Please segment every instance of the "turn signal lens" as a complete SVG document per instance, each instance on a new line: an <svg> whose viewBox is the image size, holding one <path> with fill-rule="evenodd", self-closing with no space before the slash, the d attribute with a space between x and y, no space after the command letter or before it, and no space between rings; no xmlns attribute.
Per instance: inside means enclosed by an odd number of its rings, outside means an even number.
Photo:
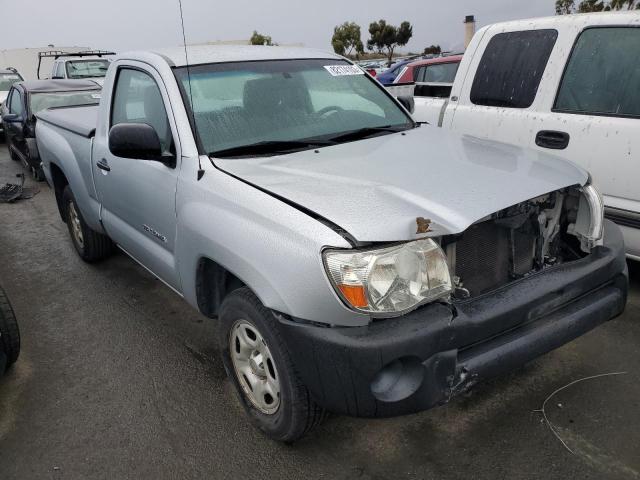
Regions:
<svg viewBox="0 0 640 480"><path fill-rule="evenodd" d="M368 304L364 287L361 285L352 285L342 284L338 286L339 290L350 305L357 308L366 308Z"/></svg>

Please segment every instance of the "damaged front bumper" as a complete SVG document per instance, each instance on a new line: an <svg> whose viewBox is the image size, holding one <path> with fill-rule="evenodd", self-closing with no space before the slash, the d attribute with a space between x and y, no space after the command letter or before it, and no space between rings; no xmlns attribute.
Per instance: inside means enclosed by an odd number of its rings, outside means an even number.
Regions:
<svg viewBox="0 0 640 480"><path fill-rule="evenodd" d="M604 322L621 314L626 302L628 279L622 236L618 227L610 221L605 221L604 245L595 247L589 255L579 260L554 266L482 296L453 304L433 303L399 318L377 321L365 327L323 328L280 318L280 325L299 375L318 404L332 412L362 417L393 416L417 412L448 401L452 397L484 379L508 372L578 337Z"/></svg>

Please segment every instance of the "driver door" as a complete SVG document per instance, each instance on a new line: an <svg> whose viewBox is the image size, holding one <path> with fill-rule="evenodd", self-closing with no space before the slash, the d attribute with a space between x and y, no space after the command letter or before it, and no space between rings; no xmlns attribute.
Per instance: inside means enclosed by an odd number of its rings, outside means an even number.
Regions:
<svg viewBox="0 0 640 480"><path fill-rule="evenodd" d="M178 139L168 96L160 76L155 70L141 64L140 68L120 67L116 74L110 116L109 128L121 123L145 123L152 126L158 135L163 151L172 161L165 162L118 157L110 152L107 138L96 139L93 158L94 177L97 191L101 202L101 218L107 233L126 252L176 291L181 290L175 255L176 217L176 189L180 162Z"/></svg>

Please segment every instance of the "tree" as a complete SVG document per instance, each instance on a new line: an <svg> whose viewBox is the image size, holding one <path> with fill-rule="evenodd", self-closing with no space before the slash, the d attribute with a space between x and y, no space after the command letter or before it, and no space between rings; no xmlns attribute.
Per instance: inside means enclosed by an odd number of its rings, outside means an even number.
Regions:
<svg viewBox="0 0 640 480"><path fill-rule="evenodd" d="M599 0L582 0L578 7L578 13L584 13L599 12L604 11L606 7L603 1Z"/></svg>
<svg viewBox="0 0 640 480"><path fill-rule="evenodd" d="M575 13L584 13L608 11L627 10L640 9L640 0L581 0L577 7L575 5L575 0L556 0L556 13L559 15Z"/></svg>
<svg viewBox="0 0 640 480"><path fill-rule="evenodd" d="M369 28L370 38L367 42L367 48L370 50L375 50L380 53L385 53L390 63L392 60L394 51L397 47L406 45L412 36L412 27L410 23L406 21L402 22L398 28L386 23L385 19L370 24Z"/></svg>
<svg viewBox="0 0 640 480"><path fill-rule="evenodd" d="M355 49L355 54L360 54L364 53L364 47L361 38L361 31L360 26L353 22L344 22L343 24L335 27L331 43L335 52L340 55L347 56L351 55Z"/></svg>
<svg viewBox="0 0 640 480"><path fill-rule="evenodd" d="M433 55L437 55L441 53L442 51L441 47L438 45L432 45L430 46L425 48L423 54L426 55L432 54Z"/></svg>
<svg viewBox="0 0 640 480"><path fill-rule="evenodd" d="M272 40L273 39L269 36L263 35L254 30L254 31L250 39L250 44L253 45L264 45L271 46L273 45Z"/></svg>
<svg viewBox="0 0 640 480"><path fill-rule="evenodd" d="M569 14L573 13L574 7L574 0L556 0L556 14L558 15Z"/></svg>

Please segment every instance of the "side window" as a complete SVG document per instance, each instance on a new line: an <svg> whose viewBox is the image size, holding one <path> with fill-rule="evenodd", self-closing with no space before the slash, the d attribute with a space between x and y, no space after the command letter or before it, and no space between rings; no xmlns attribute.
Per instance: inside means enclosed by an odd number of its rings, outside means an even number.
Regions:
<svg viewBox="0 0 640 480"><path fill-rule="evenodd" d="M22 99L21 94L15 89L13 89L11 96L9 107L10 112L15 114L22 115L24 111Z"/></svg>
<svg viewBox="0 0 640 480"><path fill-rule="evenodd" d="M420 97L428 97L445 98L450 96L454 80L459 66L458 62L446 63L423 66L416 69L415 78L416 85L414 95Z"/></svg>
<svg viewBox="0 0 640 480"><path fill-rule="evenodd" d="M118 73L112 107L111 118L111 126L123 123L145 123L153 127L157 132L164 153L175 153L172 134L161 93L155 81L150 75L139 70L122 68Z"/></svg>
<svg viewBox="0 0 640 480"><path fill-rule="evenodd" d="M64 78L66 77L65 72L65 62L59 62L57 66L57 69L56 76L60 78Z"/></svg>
<svg viewBox="0 0 640 480"><path fill-rule="evenodd" d="M532 30L497 34L489 42L478 66L471 90L471 102L478 105L512 108L527 108L531 106L536 96L540 82L558 35L557 30Z"/></svg>
<svg viewBox="0 0 640 480"><path fill-rule="evenodd" d="M581 33L575 45L562 80L554 106L554 111L573 113L640 117L640 28L624 27L590 28Z"/></svg>

